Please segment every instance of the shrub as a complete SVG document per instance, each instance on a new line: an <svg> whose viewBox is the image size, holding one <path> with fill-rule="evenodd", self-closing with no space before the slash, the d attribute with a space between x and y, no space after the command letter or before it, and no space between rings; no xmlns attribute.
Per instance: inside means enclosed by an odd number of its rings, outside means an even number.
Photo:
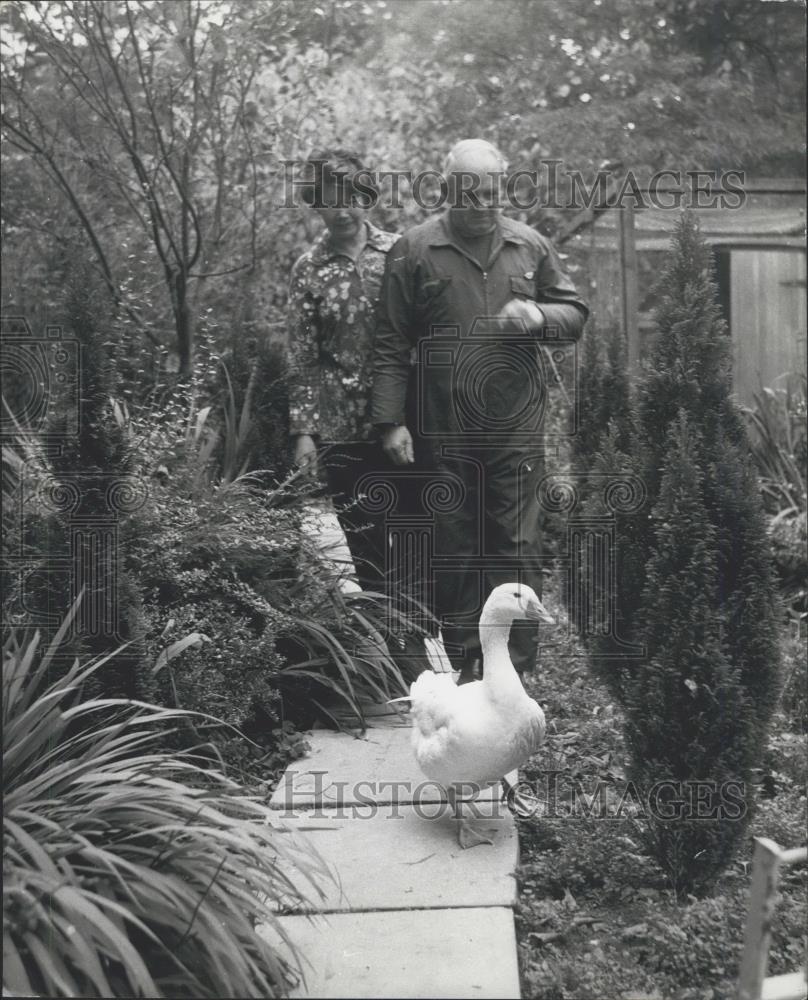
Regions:
<svg viewBox="0 0 808 1000"><path fill-rule="evenodd" d="M781 706L789 722L790 727L797 732L808 733L808 666L806 662L805 636L798 633L792 633L783 642L783 672L784 680L781 698Z"/></svg>
<svg viewBox="0 0 808 1000"><path fill-rule="evenodd" d="M361 698L386 699L405 692L404 675L380 639L385 607L365 595L350 601L334 591L332 570L301 522L309 488L294 477L274 483L278 470L239 477L250 435L271 422L268 412L252 408L216 358L208 354L188 383L131 406L108 395L114 390L94 298L81 301L74 286L75 325L89 360L82 370L81 394L85 403L81 433L54 461L66 491L78 476L84 488L82 514L92 521L108 516L107 487L117 476L132 476L144 490L144 504L135 516L120 520L120 556L114 573L93 582L100 605L109 605L113 582L122 606L121 637L131 642L103 674L90 676L89 685L105 684L98 694L146 698L170 707L215 714L221 722L213 731L207 722L204 733L232 763L243 763L258 743L264 759L277 741L280 724L288 717L309 725L317 715L333 714L333 701L341 699L361 719ZM47 566L49 555L70 555L69 519L53 514L38 495L26 508L24 539L13 539ZM67 580L48 578L38 591L37 609L54 612L68 607L71 595ZM217 371L228 385L221 415L211 394ZM109 638L82 637L82 649L96 654L108 651ZM185 716L177 738L199 743L198 727ZM251 368L253 383L279 360L274 353L264 366ZM19 589L4 583L4 601L21 603ZM200 636L193 645L174 643L188 631ZM3 483L14 491L15 468L9 465ZM43 481L53 472L46 459L40 462ZM282 421L278 423L279 449L285 449ZM158 662L157 672L143 665ZM60 656L66 669L71 657Z"/></svg>
<svg viewBox="0 0 808 1000"><path fill-rule="evenodd" d="M657 781L736 780L750 787L751 769L762 759L768 723L778 698L779 656L771 558L756 478L750 461L743 421L731 398L729 343L715 294L708 253L692 218L685 215L678 225L668 263L660 279L661 297L656 319L660 332L648 369L637 390L630 455L621 453L613 434L604 441L600 466L604 472L629 470L642 479L648 499L640 513L616 515L618 618L621 638L646 647L642 662L617 655L612 636L595 637L590 644L598 666L626 710L626 740L631 749L633 777L642 793ZM741 843L752 801L743 820L650 819L647 844L680 893L706 891Z"/></svg>
<svg viewBox="0 0 808 1000"><path fill-rule="evenodd" d="M710 782L713 790L704 795L703 815L686 815L674 822L650 818L646 837L654 855L671 878L674 889L707 885L731 858L739 842L736 817L729 821L705 818L721 810L724 783L749 777L762 745L745 734L755 725L741 685L740 670L722 639L723 618L719 602L720 579L717 568L717 535L708 516L704 495L704 477L696 463L699 441L683 414L668 434L666 469L652 514L653 536L643 601L643 632L645 659L628 672L623 691L629 722L625 733L632 760L632 777L642 789L650 789L661 779L677 783Z"/></svg>
<svg viewBox="0 0 808 1000"><path fill-rule="evenodd" d="M670 977L674 984L702 983L704 987L723 981L735 988L743 949L743 939L749 900L748 890L736 889L708 899L689 898L685 904L654 916L648 923L644 945L638 949L638 956L650 970ZM772 938L769 954L768 975L778 975L796 970L804 958L804 901L798 892L779 893L771 921Z"/></svg>
<svg viewBox="0 0 808 1000"><path fill-rule="evenodd" d="M635 899L638 889L652 881L651 863L634 850L630 834L634 832L633 821L597 818L570 817L563 819L542 819L541 823L530 826L522 823L521 836L528 842L531 853L530 861L521 865L519 873L522 881L537 887L541 896L562 899L568 890L579 900L594 895L616 899Z"/></svg>
<svg viewBox="0 0 808 1000"><path fill-rule="evenodd" d="M765 387L755 394L755 406L745 410L753 456L757 466L766 507L772 515L797 513L806 509L808 453L808 431L806 427L806 375L796 373L788 376L786 387Z"/></svg>
<svg viewBox="0 0 808 1000"><path fill-rule="evenodd" d="M165 727L182 723L185 714L143 704L134 707L118 700L81 700L89 678L110 663L109 657L74 665L57 681L47 679L64 627L44 655L40 655L37 636L21 642L12 634L4 645L3 676L4 859L4 990L16 995L119 997L273 997L285 992L285 981L292 969L257 932L259 923L277 924L272 905L301 902L300 892L289 881L282 866L294 866L316 892L327 870L312 848L279 827L271 811L218 771L204 768L192 753L168 753L158 747Z"/></svg>
<svg viewBox="0 0 808 1000"><path fill-rule="evenodd" d="M80 590L85 596L74 622L71 650L86 656L102 655L124 642L127 648L104 673L89 680L100 695L146 698L152 693L149 675L142 668L143 608L138 585L128 572L124 553L115 550L115 531L127 514L127 501L137 490L133 475L133 456L124 432L112 418L110 400L115 388L108 347L113 312L109 296L85 258L79 254L66 271L65 307L68 329L79 345L76 384L63 388L49 409L49 419L39 442L27 442L38 454L39 492L24 497L23 542L27 554L39 556L43 571L28 589L28 608L41 615L62 618ZM76 434L66 422L65 402L74 402L74 394L78 398L80 417ZM60 560L71 569L58 575L50 567Z"/></svg>
<svg viewBox="0 0 808 1000"><path fill-rule="evenodd" d="M696 900L692 898L689 903L651 921L648 926L647 941L648 950L642 949L642 958L653 970L673 977L675 982L687 982L691 980L709 981L716 977L736 977L745 920L745 912L742 901L737 899L731 903L724 897Z"/></svg>
<svg viewBox="0 0 808 1000"><path fill-rule="evenodd" d="M579 383L579 423L571 444L571 464L580 508L598 514L592 507L605 482L626 464L618 457L630 449L632 413L625 338L623 332L615 325L602 330L591 326L585 331ZM586 607L575 607L573 590L569 587L562 596L568 612L587 618ZM564 521L563 530L556 526L556 533L563 536L566 544L559 551L565 554L568 544L566 515L554 515L557 521ZM604 448L609 456L605 461L600 457ZM604 673L604 679L609 683L609 673Z"/></svg>
<svg viewBox="0 0 808 1000"><path fill-rule="evenodd" d="M806 524L808 461L808 432L806 428L806 375L793 373L787 377L785 387L766 387L756 394L754 407L745 410L752 453L758 473L765 508L770 516L769 530L777 573L787 608L792 616L798 619L808 614L808 566Z"/></svg>
<svg viewBox="0 0 808 1000"><path fill-rule="evenodd" d="M769 532L776 569L785 604L793 618L804 619L808 614L808 518L804 510L794 516L782 517L776 516L769 521Z"/></svg>
<svg viewBox="0 0 808 1000"><path fill-rule="evenodd" d="M365 595L346 600L333 586L333 573L300 521L305 492L295 479L270 488L259 476L245 476L231 483L218 483L198 466L209 459L192 438L185 444L170 441L171 454L146 448L142 468L166 470L152 481L149 499L133 529L139 533L128 541L135 571L148 601L149 647L155 659L176 634L194 630L209 638L168 663L159 676L164 704L212 712L265 747L283 714L307 725L329 710L328 697L340 699L361 718L360 698L383 700L404 692L404 677L378 636L385 608ZM240 745L229 729L215 735L237 753ZM370 643L376 653L366 655Z"/></svg>
<svg viewBox="0 0 808 1000"><path fill-rule="evenodd" d="M580 406L580 422L573 441L573 463L576 471L585 476L591 470L605 435L611 427L615 438L615 446L625 452L629 447L631 428L630 388L627 365L627 354L624 333L615 326L604 330L591 326L585 331L579 388Z"/></svg>
<svg viewBox="0 0 808 1000"><path fill-rule="evenodd" d="M239 457L245 464L244 471L270 470L277 482L283 479L290 473L289 452L288 402L285 352L282 346L267 339L251 337L235 344L227 354L221 368L219 399L224 413L250 417L243 424L243 437L239 449Z"/></svg>

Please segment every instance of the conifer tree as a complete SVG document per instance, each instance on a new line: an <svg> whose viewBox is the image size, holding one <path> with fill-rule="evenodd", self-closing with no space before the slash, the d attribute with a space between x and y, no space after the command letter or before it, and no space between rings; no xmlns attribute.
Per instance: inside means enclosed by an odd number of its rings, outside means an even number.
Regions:
<svg viewBox="0 0 808 1000"><path fill-rule="evenodd" d="M616 572L613 580L592 569L586 587L598 609L597 618L602 621L609 617L613 618L614 630L605 633L598 631L587 637L591 669L621 704L625 702L625 677L632 664L619 643L634 642L632 627L634 618L626 614L626 610L636 608L644 583L647 558L645 539L648 504L640 502L640 510L622 513L611 510L605 502L605 484L624 482L631 477L641 482L640 472L632 456L617 445L621 437L613 422L601 439L599 450L593 460L589 471L593 487L584 495L584 518L591 522L609 518L615 521L615 542L611 557L616 563ZM632 442L630 437L627 443L630 452Z"/></svg>
<svg viewBox="0 0 808 1000"><path fill-rule="evenodd" d="M604 437L613 423L616 447L625 452L629 448L631 425L630 391L625 338L621 330L615 326L602 331L593 325L584 335L579 386L579 424L573 440L573 461L576 471L584 476L592 468Z"/></svg>
<svg viewBox="0 0 808 1000"><path fill-rule="evenodd" d="M632 758L632 777L648 804L648 840L654 854L668 873L676 891L704 888L729 859L744 827L731 800L739 793L731 783L748 780L754 761L755 744L744 731L749 707L741 682L741 671L724 639L725 613L722 600L716 527L711 522L705 499L705 473L699 466L700 437L682 410L666 436L666 460L658 498L650 517L652 537L642 600L642 637L646 654L627 668L623 680L623 699L629 722L626 731Z"/></svg>
<svg viewBox="0 0 808 1000"><path fill-rule="evenodd" d="M740 414L731 396L730 340L717 303L709 253L691 216L685 215L677 226L670 256L659 282L658 339L634 400L628 454L619 449L614 431L602 441L595 467L604 474L633 473L641 478L648 494L644 508L636 513L616 515L616 592L602 597L617 601L618 633L623 640L646 647L642 659L622 658L609 636L591 641L592 664L624 706L633 777L647 795L658 781L684 782L685 812L671 819L650 816L648 830L650 847L680 893L706 891L740 844L752 807L750 772L763 756L767 726L778 695L779 654L777 646L775 588L760 496ZM712 820L694 814L702 794L701 811L712 816L725 783L738 783L741 807ZM714 794L697 784L716 781Z"/></svg>
<svg viewBox="0 0 808 1000"><path fill-rule="evenodd" d="M80 417L77 434L66 433L64 413L57 407L46 431L51 441L59 442L50 461L55 476L67 493L73 492L76 498L73 509L56 513L57 533L66 540L77 517L88 528L84 538L72 543L69 554L74 561L72 573L79 573L79 559L86 571L94 564L97 571L81 582L84 586L82 605L94 602L99 613L93 626L76 634L73 652L86 656L105 655L124 643L128 646L95 674L91 681L100 696L148 699L154 687L149 672L144 668L141 638L144 631L141 594L137 582L127 568L126 552L120 544L112 562L100 554L91 533L117 516L114 498L131 489L132 456L124 429L115 422L110 411L115 386L110 356L110 318L112 314L108 297L85 258L80 253L69 265L66 278L65 309L69 333L79 344L78 383L69 389L78 395ZM57 609L62 617L69 611L66 605ZM116 617L117 633L113 635L112 616ZM63 590L59 596L63 602L67 595Z"/></svg>
<svg viewBox="0 0 808 1000"><path fill-rule="evenodd" d="M578 473L583 473L590 465L597 453L603 429L600 424L602 403L603 353L600 332L594 324L590 324L585 330L582 339L580 370L578 385L578 423L572 442L572 457L574 470Z"/></svg>

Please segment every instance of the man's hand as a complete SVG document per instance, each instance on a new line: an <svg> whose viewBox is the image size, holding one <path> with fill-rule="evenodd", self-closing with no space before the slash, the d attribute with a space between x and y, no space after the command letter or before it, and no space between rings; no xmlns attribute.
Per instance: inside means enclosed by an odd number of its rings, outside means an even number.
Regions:
<svg viewBox="0 0 808 1000"><path fill-rule="evenodd" d="M545 316L537 304L531 300L519 298L514 298L507 302L501 314L509 318L523 321L530 333L538 333L545 324Z"/></svg>
<svg viewBox="0 0 808 1000"><path fill-rule="evenodd" d="M396 465L412 464L414 460L413 440L410 433L406 427L402 425L385 428L382 434L381 442L384 453Z"/></svg>
<svg viewBox="0 0 808 1000"><path fill-rule="evenodd" d="M311 435L305 434L296 435L293 446L293 464L305 472L306 474L315 475L317 470L316 445Z"/></svg>

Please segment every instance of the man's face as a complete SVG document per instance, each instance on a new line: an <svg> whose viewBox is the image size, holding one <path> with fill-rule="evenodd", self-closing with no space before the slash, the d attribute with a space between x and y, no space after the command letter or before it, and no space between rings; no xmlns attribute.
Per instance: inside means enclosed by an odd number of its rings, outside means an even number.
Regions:
<svg viewBox="0 0 808 1000"><path fill-rule="evenodd" d="M474 171L460 171L451 175L450 182L450 194L452 209L452 222L462 232L470 236L487 234L494 229L502 208L505 179L501 171L480 172Z"/></svg>
<svg viewBox="0 0 808 1000"><path fill-rule="evenodd" d="M365 222L366 209L361 206L361 200L349 183L341 183L331 180L324 183L322 187L322 207L317 207L316 210L324 222L333 241L337 243L349 243L358 236Z"/></svg>

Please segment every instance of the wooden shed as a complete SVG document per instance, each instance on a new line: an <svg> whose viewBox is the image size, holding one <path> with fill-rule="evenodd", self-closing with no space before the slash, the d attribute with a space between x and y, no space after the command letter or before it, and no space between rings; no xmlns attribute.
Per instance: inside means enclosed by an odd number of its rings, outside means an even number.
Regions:
<svg viewBox="0 0 808 1000"><path fill-rule="evenodd" d="M738 209L721 208L695 209L703 236L713 250L720 301L732 336L735 392L740 402L749 405L761 386L778 386L787 374L806 370L806 292L805 197L803 181L768 181L747 185L746 203ZM600 321L620 323L627 331L632 356L643 356L655 331L651 313L655 304L653 287L679 211L651 208L630 212L617 209L604 212L581 242L588 252L589 300ZM626 263L626 228L634 245L628 248L629 267Z"/></svg>

